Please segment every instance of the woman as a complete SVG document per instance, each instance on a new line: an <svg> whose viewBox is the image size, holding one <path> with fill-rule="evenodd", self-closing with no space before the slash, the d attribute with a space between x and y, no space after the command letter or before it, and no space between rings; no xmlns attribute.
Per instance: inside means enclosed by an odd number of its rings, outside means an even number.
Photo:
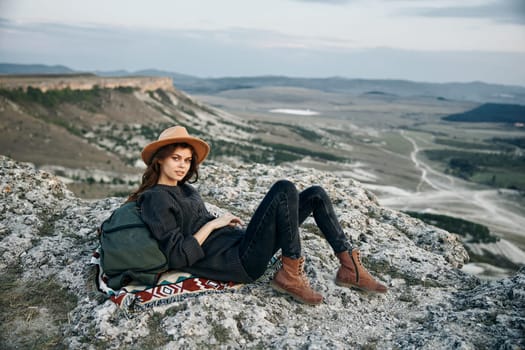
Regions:
<svg viewBox="0 0 525 350"><path fill-rule="evenodd" d="M278 291L289 294L300 302L314 305L322 302L323 297L312 289L303 271L304 259L301 254L301 245L298 226L311 214L341 263L335 280L338 285L358 288L366 291L385 293L387 288L375 280L361 264L358 251L351 247L335 215L330 199L321 187L313 186L299 193L291 182L283 180L276 182L265 196L245 229L241 229L242 221L230 213L215 218L206 210L204 202L196 191L188 182L198 180L198 166L207 156L210 150L209 145L201 139L190 136L184 127L174 126L163 131L157 141L148 144L142 151L142 158L147 166L140 188L129 197L127 201L138 201L142 218L160 244L161 249L168 258L170 268L188 272L203 277L225 281L252 282L264 273L272 256L280 249L282 250L282 266L275 275L270 285Z"/></svg>

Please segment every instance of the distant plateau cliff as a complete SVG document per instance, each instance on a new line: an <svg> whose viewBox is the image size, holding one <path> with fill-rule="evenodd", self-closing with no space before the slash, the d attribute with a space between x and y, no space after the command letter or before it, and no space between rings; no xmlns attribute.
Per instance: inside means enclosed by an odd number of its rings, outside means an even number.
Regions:
<svg viewBox="0 0 525 350"><path fill-rule="evenodd" d="M43 92L51 90L60 90L68 88L71 90L90 90L95 87L112 89L117 88L133 88L142 91L153 91L158 89L169 90L173 90L173 82L171 78L165 77L101 77L90 74L72 74L70 75L30 75L32 76L18 75L0 76L0 88L9 89L16 89L20 88L25 90L30 86Z"/></svg>

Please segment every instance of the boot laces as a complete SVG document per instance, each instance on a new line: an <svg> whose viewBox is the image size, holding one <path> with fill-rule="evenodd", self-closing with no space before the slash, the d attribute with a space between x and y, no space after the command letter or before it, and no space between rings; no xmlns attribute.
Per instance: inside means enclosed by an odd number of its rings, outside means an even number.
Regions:
<svg viewBox="0 0 525 350"><path fill-rule="evenodd" d="M358 265L362 266L362 263L360 259L360 253L361 252L357 251L356 252L357 261Z"/></svg>
<svg viewBox="0 0 525 350"><path fill-rule="evenodd" d="M304 271L304 259L301 259L298 266L298 274L305 285L309 287L310 286L309 281Z"/></svg>

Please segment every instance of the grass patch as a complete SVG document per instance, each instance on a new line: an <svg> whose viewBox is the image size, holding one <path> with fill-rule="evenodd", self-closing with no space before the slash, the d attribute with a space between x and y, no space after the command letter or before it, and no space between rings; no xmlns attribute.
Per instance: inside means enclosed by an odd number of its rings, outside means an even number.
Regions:
<svg viewBox="0 0 525 350"><path fill-rule="evenodd" d="M212 151L211 156L213 158L224 156L229 156L240 157L243 161L252 163L271 164L278 165L283 163L297 161L307 156L328 161L332 161L349 162L348 158L337 156L330 153L320 152L316 152L309 149L281 144L264 142L259 139L255 139L254 145L238 144L219 140L215 141L210 141Z"/></svg>
<svg viewBox="0 0 525 350"><path fill-rule="evenodd" d="M488 186L499 188L503 188L514 189L524 191L525 189L525 169L521 170L500 169L496 168L486 168L482 170L484 171L477 172L472 175L470 179L472 181L480 184L484 184Z"/></svg>
<svg viewBox="0 0 525 350"><path fill-rule="evenodd" d="M162 321L164 317L164 314L158 312L154 312L149 318L147 323L149 331L149 334L145 337L140 339L138 343L132 348L143 349L157 349L162 346L168 343L172 340L172 336L168 335L162 328Z"/></svg>
<svg viewBox="0 0 525 350"><path fill-rule="evenodd" d="M281 154L283 155L287 154L294 155L298 156L298 160L299 159L305 156L309 156L315 158L323 160L341 162L346 162L350 160L345 157L338 156L331 153L314 151L308 148L298 147L284 144L276 143L271 143L265 142L259 139L256 139L253 141L260 145L271 148L277 155Z"/></svg>
<svg viewBox="0 0 525 350"><path fill-rule="evenodd" d="M139 131L140 135L144 137L145 139L150 140L155 140L157 139L160 132L164 129L165 125L159 125L154 127L144 124L142 124Z"/></svg>
<svg viewBox="0 0 525 350"><path fill-rule="evenodd" d="M55 223L62 217L62 213L43 213L46 215L42 215L41 219L42 221L42 225L39 230L39 235L42 236L52 236L56 233L54 232L55 228Z"/></svg>
<svg viewBox="0 0 525 350"><path fill-rule="evenodd" d="M466 220L445 215L425 213L410 211L405 211L405 213L415 218L417 218L428 224L435 226L450 232L456 233L465 238L465 243L493 243L499 241L498 236L491 235L490 230L486 226Z"/></svg>
<svg viewBox="0 0 525 350"><path fill-rule="evenodd" d="M278 164L289 161L294 161L302 158L301 157L287 152L279 152L271 149L263 150L259 147L243 144L242 145L220 140L210 141L212 151L210 155L212 159L223 156L230 156L237 157L246 162L252 162L264 164Z"/></svg>
<svg viewBox="0 0 525 350"><path fill-rule="evenodd" d="M524 149L525 149L525 137L521 137L517 138L493 138L488 141L493 142L499 144L504 144L518 147Z"/></svg>
<svg viewBox="0 0 525 350"><path fill-rule="evenodd" d="M126 86L119 86L114 89L122 93L129 94L133 93L135 91L139 90L138 88Z"/></svg>
<svg viewBox="0 0 525 350"><path fill-rule="evenodd" d="M512 147L493 144L478 143L472 142L467 142L455 139L441 138L437 138L433 141L437 144L463 149L476 150L483 150L502 151L507 152L513 149Z"/></svg>
<svg viewBox="0 0 525 350"><path fill-rule="evenodd" d="M413 147L411 143L405 139L402 135L397 132L388 132L383 134L382 140L386 142L386 149L395 153L403 155L408 155L413 151Z"/></svg>
<svg viewBox="0 0 525 350"><path fill-rule="evenodd" d="M247 133L256 133L257 131L256 129L252 127L234 123L226 119L220 119L220 122L223 124L231 126L239 130L243 131ZM247 124L250 124L249 120L248 122L247 120Z"/></svg>
<svg viewBox="0 0 525 350"><path fill-rule="evenodd" d="M191 116L195 118L197 118L197 116L193 110L183 105L181 105L180 108L180 110L186 114Z"/></svg>
<svg viewBox="0 0 525 350"><path fill-rule="evenodd" d="M57 90L50 90L43 92L38 88L34 88L30 86L25 90L21 88L15 89L0 89L0 95L4 96L15 102L31 102L38 103L49 108L53 108L63 103L82 104L100 107L100 99L102 96L102 92L109 89L102 89L95 85L92 89L86 90L72 90L68 88Z"/></svg>
<svg viewBox="0 0 525 350"><path fill-rule="evenodd" d="M82 137L84 133L82 129L78 124L67 117L61 117L56 112L58 106L67 103L75 105L82 109L92 113L96 113L100 111L104 100L108 96L108 92L112 89L104 88L102 89L95 85L92 89L86 90L74 90L67 88L56 90L48 90L44 92L40 89L29 86L25 90L21 88L15 89L0 89L0 95L20 104L37 104L43 106L47 112L43 113L37 113L35 117L65 129L70 133L77 136ZM126 94L129 88L121 87L115 89Z"/></svg>
<svg viewBox="0 0 525 350"><path fill-rule="evenodd" d="M312 140L317 140L323 138L319 134L312 130L296 125L282 123L276 122L263 122L266 124L285 127L291 131L307 140L314 141Z"/></svg>
<svg viewBox="0 0 525 350"><path fill-rule="evenodd" d="M157 97L156 99L155 96L155 92L160 99L159 103L160 102L161 102L166 105L173 105L172 101L171 100L165 91L161 89L157 89L154 93L150 91L149 93L150 97L158 101Z"/></svg>
<svg viewBox="0 0 525 350"><path fill-rule="evenodd" d="M228 328L224 327L221 323L217 322L212 322L212 333L215 338L218 342L219 344L223 344L227 343L230 339L231 336L230 331Z"/></svg>
<svg viewBox="0 0 525 350"><path fill-rule="evenodd" d="M420 219L426 223L460 235L465 243L482 243L487 244L499 241L499 237L492 235L486 226L462 219L452 217L443 215L406 211L405 213L413 217ZM474 253L467 244L465 247L469 255L471 262L486 263L508 269L515 269L519 266L510 260L503 256L495 254L488 250L484 250L484 254L480 255Z"/></svg>
<svg viewBox="0 0 525 350"><path fill-rule="evenodd" d="M8 267L7 271L0 276L0 348L22 348L55 349L65 348L62 343L64 338L60 326L68 322L68 314L77 304L77 297L60 286L52 277L34 281L25 281L20 279L22 271L20 265Z"/></svg>
<svg viewBox="0 0 525 350"><path fill-rule="evenodd" d="M426 158L432 161L440 162L446 166L445 172L449 174L463 178L467 180L495 187L506 188L525 191L525 178L523 175L525 172L525 156L501 152L484 153L453 150L440 150L435 149L423 151Z"/></svg>

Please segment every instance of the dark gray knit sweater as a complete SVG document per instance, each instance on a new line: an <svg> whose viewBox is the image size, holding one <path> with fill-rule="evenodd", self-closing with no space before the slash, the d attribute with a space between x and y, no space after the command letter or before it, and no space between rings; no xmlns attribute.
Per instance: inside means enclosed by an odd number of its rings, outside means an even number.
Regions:
<svg viewBox="0 0 525 350"><path fill-rule="evenodd" d="M226 227L213 231L201 247L193 236L202 226L214 218L207 210L202 199L196 190L189 184L175 186L157 185L141 194L138 201L142 218L160 244L161 249L168 258L170 268L191 273L197 276L225 281L248 282L252 281L242 266L239 256L239 244L244 234L243 230L231 227Z"/></svg>

